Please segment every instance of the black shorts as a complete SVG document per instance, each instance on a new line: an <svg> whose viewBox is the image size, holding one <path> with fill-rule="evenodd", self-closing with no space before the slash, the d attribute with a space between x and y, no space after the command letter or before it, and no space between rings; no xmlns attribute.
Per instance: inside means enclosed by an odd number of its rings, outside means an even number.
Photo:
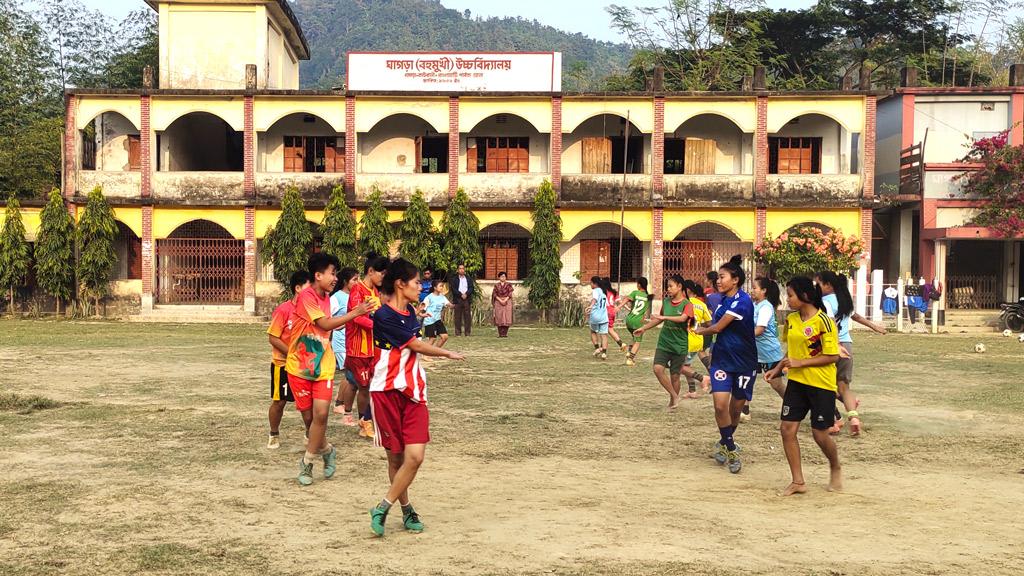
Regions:
<svg viewBox="0 0 1024 576"><path fill-rule="evenodd" d="M820 430L826 430L834 425L836 393L833 391L807 385L796 381L790 380L787 385L780 417L782 421L801 422L810 411L811 419L811 427Z"/></svg>
<svg viewBox="0 0 1024 576"><path fill-rule="evenodd" d="M288 375L283 366L277 366L271 363L270 399L273 401L283 400L287 402L294 402L294 398L292 390L288 383Z"/></svg>
<svg viewBox="0 0 1024 576"><path fill-rule="evenodd" d="M443 321L438 321L423 327L423 337L428 338L432 338L439 337L440 335L448 333Z"/></svg>
<svg viewBox="0 0 1024 576"><path fill-rule="evenodd" d="M782 360L770 363L759 363L760 373L764 374L776 368L781 362Z"/></svg>

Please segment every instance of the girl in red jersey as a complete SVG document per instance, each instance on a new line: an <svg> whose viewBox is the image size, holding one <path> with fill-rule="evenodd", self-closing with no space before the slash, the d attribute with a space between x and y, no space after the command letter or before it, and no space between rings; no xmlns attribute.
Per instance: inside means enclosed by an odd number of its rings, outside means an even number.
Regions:
<svg viewBox="0 0 1024 576"><path fill-rule="evenodd" d="M605 293L607 301L608 319L608 335L623 352L627 351L628 347L614 329L617 309L616 302L618 298L618 292L614 289L609 277L603 277L601 280L601 288Z"/></svg>
<svg viewBox="0 0 1024 576"><path fill-rule="evenodd" d="M388 259L371 252L366 257L363 277L352 285L349 296L349 308L355 307L365 301L369 303L371 312L357 318L353 322L346 330L346 358L344 368L350 372L358 387L356 401L359 412L359 436L373 439L375 434L370 414L368 386L372 375L372 366L374 354L373 327L374 312L382 305L378 289L381 285L384 273L389 263Z"/></svg>
<svg viewBox="0 0 1024 576"><path fill-rule="evenodd" d="M429 345L418 337L420 328L416 307L421 287L416 266L401 258L389 264L381 288L391 298L375 313L373 335L377 344L373 375L370 385L371 408L376 430L375 443L385 448L388 460L388 469L391 486L382 501L370 511L372 532L383 537L387 514L395 501L401 505L405 530L421 533L423 525L409 500L408 490L424 459L426 445L429 441L429 413L427 407L426 375L419 361L419 355L444 357L455 360L464 360L463 354Z"/></svg>

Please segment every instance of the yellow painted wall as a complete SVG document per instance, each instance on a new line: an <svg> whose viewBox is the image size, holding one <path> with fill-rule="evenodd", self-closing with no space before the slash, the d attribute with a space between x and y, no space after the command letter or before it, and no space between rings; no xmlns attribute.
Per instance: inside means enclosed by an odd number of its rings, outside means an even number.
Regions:
<svg viewBox="0 0 1024 576"><path fill-rule="evenodd" d="M160 88L242 89L245 85L245 65L256 62L261 72L258 76L264 76L267 58L267 11L265 6L255 3L251 5L199 4L159 4L160 46Z"/></svg>
<svg viewBox="0 0 1024 576"><path fill-rule="evenodd" d="M265 237L267 229L276 225L281 213L280 209L257 209L255 212L254 225L254 231L256 239L261 239ZM318 225L322 223L324 215L324 210L306 210L305 214L307 221Z"/></svg>
<svg viewBox="0 0 1024 576"><path fill-rule="evenodd" d="M551 133L552 108L550 99L527 99L475 98L460 98L459 107L459 131L463 133L471 132L473 128L483 120L497 114L507 114L521 117L531 124L539 133Z"/></svg>
<svg viewBox="0 0 1024 576"><path fill-rule="evenodd" d="M769 99L767 111L767 132L776 133L789 121L803 114L817 113L830 117L851 132L863 132L864 124L864 113L865 101L863 97L851 97L847 98L827 98L815 99L803 98Z"/></svg>
<svg viewBox="0 0 1024 576"><path fill-rule="evenodd" d="M124 224L135 233L138 237L142 238L142 217L141 208L137 207L113 207L114 217Z"/></svg>
<svg viewBox="0 0 1024 576"><path fill-rule="evenodd" d="M663 214L663 240L672 241L684 230L692 225L703 222L711 222L719 224L729 229L738 236L741 241L754 242L756 237L756 211L752 209L724 210L672 210L666 209Z"/></svg>
<svg viewBox="0 0 1024 576"><path fill-rule="evenodd" d="M619 225L621 214L618 210L562 210L560 214L562 221L562 241L569 241L590 225L600 223L609 223ZM653 229L652 211L648 210L626 210L624 226L641 241L651 241Z"/></svg>
<svg viewBox="0 0 1024 576"><path fill-rule="evenodd" d="M666 133L674 132L681 124L694 117L703 114L715 114L727 118L737 125L743 133L753 133L756 128L756 99L735 100L700 101L696 100L678 100L666 99L664 126Z"/></svg>
<svg viewBox="0 0 1024 576"><path fill-rule="evenodd" d="M153 212L153 234L155 239L167 238L178 226L192 220L203 219L216 223L223 227L236 239L245 240L245 226L244 211L243 207L231 208L170 208L154 207Z"/></svg>
<svg viewBox="0 0 1024 576"><path fill-rule="evenodd" d="M767 232L775 238L779 235L795 225L803 223L819 223L848 235L860 235L860 209L811 210L805 209L774 209L768 208L767 213L766 224Z"/></svg>
<svg viewBox="0 0 1024 576"><path fill-rule="evenodd" d="M382 119L395 114L410 114L420 117L432 126L438 133L447 133L449 128L448 98L421 99L403 98L357 98L355 103L356 111L356 132L367 132Z"/></svg>
<svg viewBox="0 0 1024 576"><path fill-rule="evenodd" d="M25 229L26 240L33 242L36 238L40 224L41 209L35 208L21 208L21 213L23 225ZM4 209L0 209L0 228L1 230L6 219Z"/></svg>
<svg viewBox="0 0 1024 576"><path fill-rule="evenodd" d="M151 102L151 126L154 131L164 131L176 119L190 112L208 112L221 118L226 122L236 131L244 131L244 105L242 97L154 97Z"/></svg>
<svg viewBox="0 0 1024 576"><path fill-rule="evenodd" d="M80 130L85 128L88 124L100 114L106 112L116 112L128 119L138 131L141 124L141 109L140 98L136 96L110 97L98 96L90 96L83 98L79 98L76 113L76 128Z"/></svg>
<svg viewBox="0 0 1024 576"><path fill-rule="evenodd" d="M529 211L525 210L474 210L474 213L480 221L479 229L482 230L488 226L500 223L509 223L518 225L528 230L532 230L532 223Z"/></svg>
<svg viewBox="0 0 1024 576"><path fill-rule="evenodd" d="M305 98L256 97L254 101L253 118L255 132L265 132L276 122L282 118L291 114L300 113L312 114L324 120L337 132L343 133L345 129L345 100L341 97Z"/></svg>
<svg viewBox="0 0 1024 576"><path fill-rule="evenodd" d="M605 113L618 115L625 118L629 112L630 121L642 132L652 133L654 125L654 107L652 99L634 99L584 100L580 100L565 98L563 102L562 119L562 133L569 133L575 130L581 123L590 118Z"/></svg>

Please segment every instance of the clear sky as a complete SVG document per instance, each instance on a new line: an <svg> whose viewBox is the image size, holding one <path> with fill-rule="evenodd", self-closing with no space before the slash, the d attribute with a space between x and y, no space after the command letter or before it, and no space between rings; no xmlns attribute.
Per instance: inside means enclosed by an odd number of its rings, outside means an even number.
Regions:
<svg viewBox="0 0 1024 576"><path fill-rule="evenodd" d="M518 0L514 2L482 2L478 0L442 0L443 6L461 11L469 8L474 15L486 16L521 16L527 19L536 19L541 22L569 32L580 32L595 39L620 42L625 40L609 27L609 18L603 7L612 3L630 6L655 6L664 4L664 0ZM120 18L133 10L147 6L143 0L82 0L86 5ZM773 8L803 8L814 4L814 0L770 0L766 3Z"/></svg>

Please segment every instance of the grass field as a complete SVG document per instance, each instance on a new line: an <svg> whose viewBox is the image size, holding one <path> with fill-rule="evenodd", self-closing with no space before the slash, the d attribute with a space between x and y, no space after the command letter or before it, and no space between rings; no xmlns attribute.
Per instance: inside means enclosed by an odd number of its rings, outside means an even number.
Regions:
<svg viewBox="0 0 1024 576"><path fill-rule="evenodd" d="M860 438L839 438L847 491L826 493L827 468L805 428L801 433L809 493L789 500L776 496L789 479L777 431L779 400L763 382L756 389L752 422L736 432L745 454L742 474L731 476L706 455L717 435L709 398L687 401L675 414L664 411L667 397L650 374L651 343L635 368L592 359L585 331L513 328L510 340L495 340L493 328L451 344L469 355L468 362L429 361L433 441L411 495L428 528L421 536L405 533L393 517L385 540L371 538L367 511L387 489L384 453L333 420L328 435L341 451L337 476L302 488L294 481L303 444L300 418L289 409L284 419L281 451L265 450L269 348L260 326L183 326L0 320L0 574L228 574L577 574L581 575L734 574L1020 574L1024 555L1024 381L1024 344L997 336L978 338L857 334L857 389L867 432ZM974 354L974 342L985 341L988 353Z"/></svg>

